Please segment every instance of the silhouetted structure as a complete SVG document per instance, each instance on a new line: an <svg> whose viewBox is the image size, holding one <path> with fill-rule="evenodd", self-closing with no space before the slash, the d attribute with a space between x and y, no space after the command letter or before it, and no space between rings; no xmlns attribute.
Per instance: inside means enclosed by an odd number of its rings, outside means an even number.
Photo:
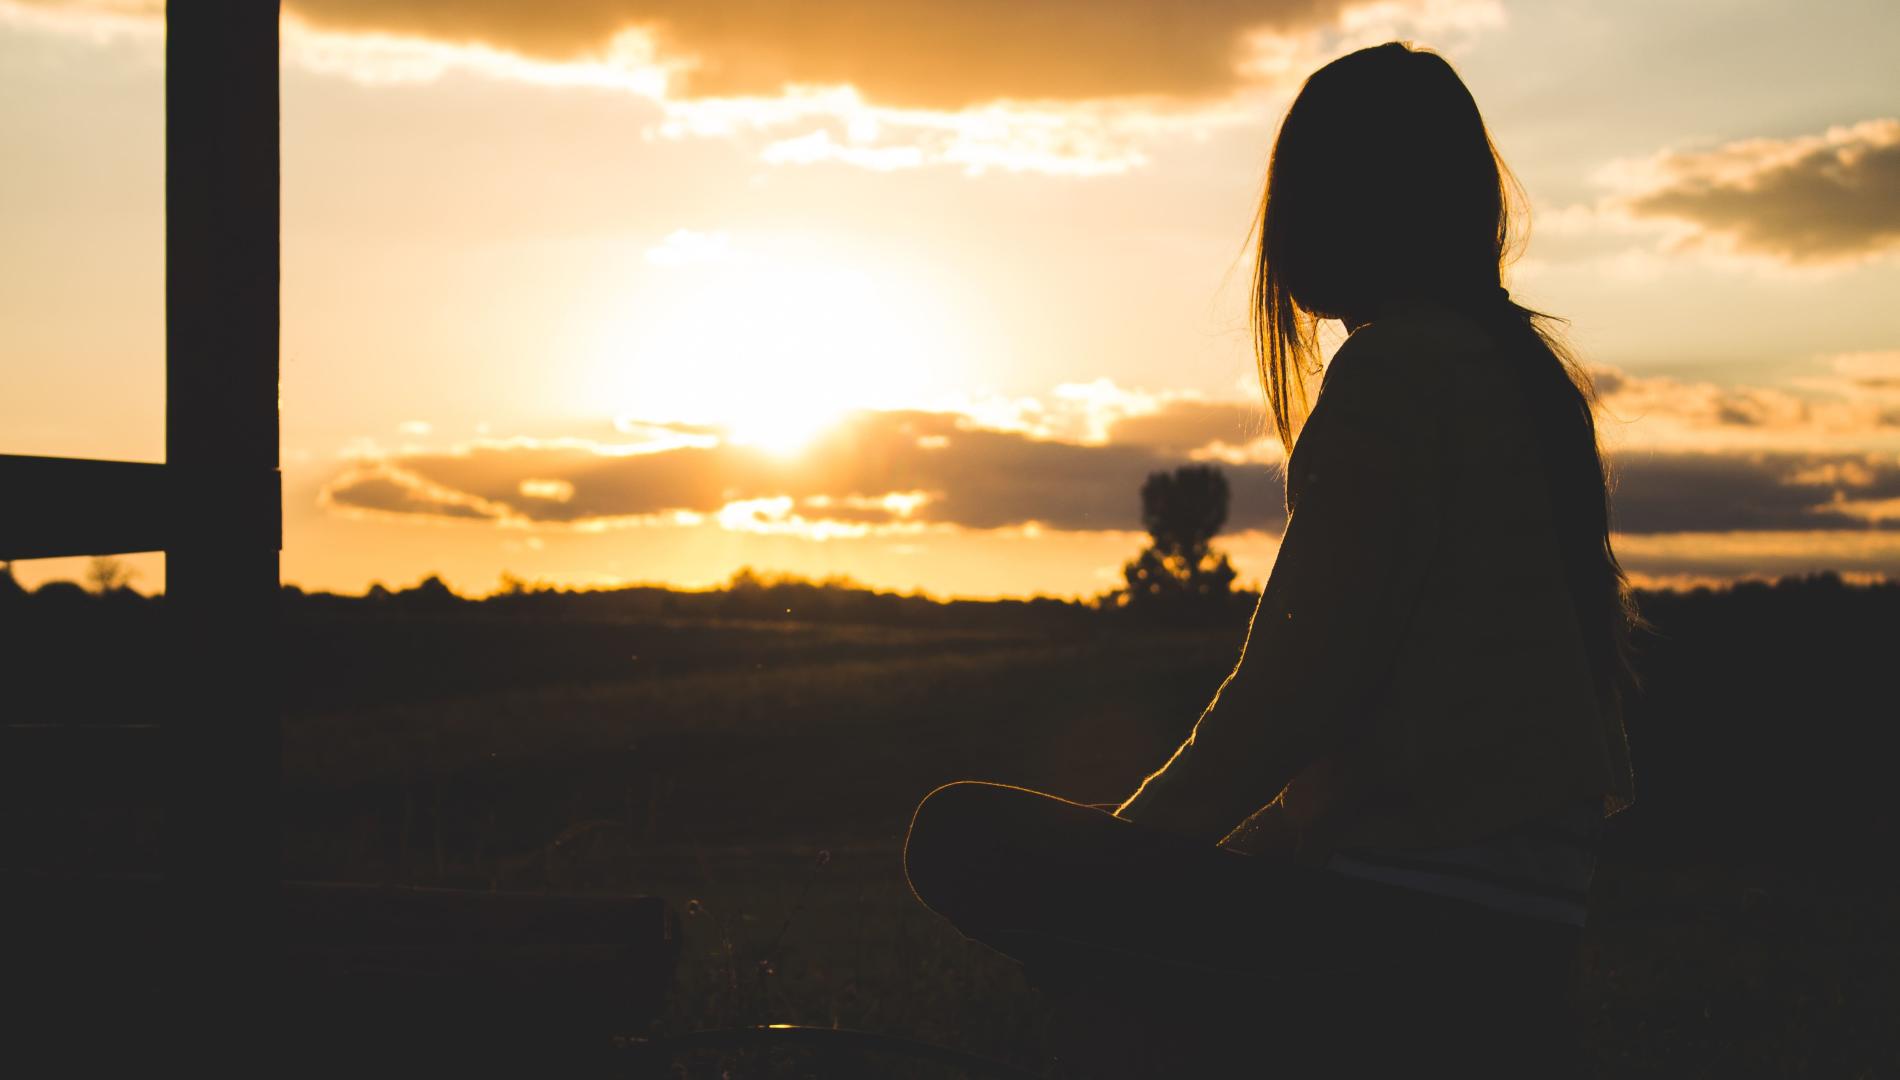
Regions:
<svg viewBox="0 0 1900 1080"><path fill-rule="evenodd" d="M154 889L89 876L124 869L43 844L31 853L58 858L53 865L7 851L15 937L8 938L9 978L26 980L34 1007L16 1030L91 1054L131 1046L147 1062L184 1047L207 1063L229 1063L261 1045L276 1003L269 991L276 931L279 737L274 662L281 513L278 465L278 13L276 3L174 5L167 15L165 79L167 447L165 464L0 457L8 513L0 527L0 558L166 552L167 597L163 630L136 643L135 650L161 660L159 683L106 725L69 724L64 706L13 715L4 730L10 815L24 833L57 828L60 804L84 815L140 797L164 824L134 869L160 871ZM101 593L125 601L123 568L102 561L94 577Z"/></svg>
<svg viewBox="0 0 1900 1080"><path fill-rule="evenodd" d="M336 1053L360 1069L367 1046L381 1050L395 1034L466 1066L500 1043L531 1044L538 1055L605 1051L615 1027L656 1009L678 946L662 902L415 894L281 882L281 475L279 471L279 4L229 1L170 5L166 12L166 462L152 464L0 455L0 559L92 555L96 598L71 583L53 583L23 598L8 572L0 588L10 613L30 610L88 664L82 678L36 698L16 693L0 729L0 887L9 915L1 943L15 1057L56 1050L67 1071L91 1073L130 1058L146 1069L185 1059L217 1076L279 1071L285 1054ZM163 603L144 603L114 553L164 551L167 583ZM413 590L413 606L432 613L461 603L440 580ZM530 973L586 999L561 1006ZM106 683L108 709L84 713L92 685ZM111 679L97 676L101 656L121 657ZM97 633L102 610L127 634ZM115 847L91 843L112 832Z"/></svg>
<svg viewBox="0 0 1900 1080"><path fill-rule="evenodd" d="M1151 537L1150 545L1124 567L1126 605L1145 612L1171 613L1219 607L1231 596L1235 573L1226 554L1211 548L1211 541L1227 521L1230 490L1223 472L1217 466L1192 465L1150 474L1141 489L1144 525Z"/></svg>

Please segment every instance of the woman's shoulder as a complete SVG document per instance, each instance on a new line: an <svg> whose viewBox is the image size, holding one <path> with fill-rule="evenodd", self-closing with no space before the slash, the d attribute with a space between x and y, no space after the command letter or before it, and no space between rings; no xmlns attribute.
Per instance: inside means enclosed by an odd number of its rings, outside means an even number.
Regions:
<svg viewBox="0 0 1900 1080"><path fill-rule="evenodd" d="M1454 452L1453 442L1461 437L1451 419L1473 395L1483 376L1481 358L1493 347L1489 337L1474 320L1436 305L1409 302L1388 305L1378 318L1356 329L1336 352L1327 367L1311 417L1295 451L1295 472L1313 471L1317 457L1346 455L1409 461L1430 460Z"/></svg>
<svg viewBox="0 0 1900 1080"><path fill-rule="evenodd" d="M1429 361L1453 361L1481 356L1495 347L1491 337L1477 321L1456 310L1426 301L1400 301L1387 304L1378 317L1352 332L1335 355L1328 376L1335 367L1347 372L1362 369L1387 369L1396 374L1420 377L1433 373Z"/></svg>
<svg viewBox="0 0 1900 1080"><path fill-rule="evenodd" d="M1485 358L1495 349L1490 336L1476 321L1456 312L1423 303L1390 305L1381 317L1355 330L1334 354L1321 382L1320 402L1333 397L1332 411L1375 414L1390 420L1408 420L1415 424L1431 423L1471 400L1484 382Z"/></svg>

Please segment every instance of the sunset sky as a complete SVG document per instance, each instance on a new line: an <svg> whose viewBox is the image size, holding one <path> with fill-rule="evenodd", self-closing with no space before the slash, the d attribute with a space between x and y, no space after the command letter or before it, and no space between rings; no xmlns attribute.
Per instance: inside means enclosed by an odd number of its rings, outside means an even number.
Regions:
<svg viewBox="0 0 1900 1080"><path fill-rule="evenodd" d="M1227 546L1246 582L1265 578L1281 526L1277 447L1264 437L1246 333L1247 244L1276 122L1303 76L1345 50L1398 37L1441 50L1463 74L1532 202L1532 240L1508 281L1520 301L1572 319L1572 342L1599 374L1619 483L1618 552L1644 582L1685 582L1827 569L1900 577L1900 11L1892 2L1693 2L993 0L286 0L282 51L284 580L349 593L438 573L463 592L490 592L504 573L563 585L716 584L742 565L945 595L1090 595L1113 586L1140 543L1137 489L1148 471L1193 460L1225 462L1236 495ZM0 452L158 460L163 458L163 30L151 2L0 2ZM79 573L73 559L18 564L26 582ZM162 558L139 556L137 587L162 587Z"/></svg>

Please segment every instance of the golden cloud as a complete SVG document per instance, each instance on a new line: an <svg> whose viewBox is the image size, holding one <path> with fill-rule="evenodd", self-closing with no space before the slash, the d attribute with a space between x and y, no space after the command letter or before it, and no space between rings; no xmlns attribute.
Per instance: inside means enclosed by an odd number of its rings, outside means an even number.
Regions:
<svg viewBox="0 0 1900 1080"><path fill-rule="evenodd" d="M1279 470L1234 452L1233 433L1247 423L1245 406L1183 398L1164 401L1103 383L1074 388L1068 399L1089 401L1100 423L1067 416L1059 435L1025 426L998 428L956 412L864 411L850 416L797 455L785 456L704 436L694 443L615 444L568 438L487 440L440 452L404 452L352 463L325 486L322 503L337 511L489 523L505 527L596 530L637 526L718 526L728 531L822 539L895 535L947 529L1122 532L1139 527L1139 486L1149 473L1197 460L1225 461L1234 495L1229 521L1235 530L1277 531L1284 523ZM1900 527L1900 452L1682 448L1665 444L1616 454L1615 523L1623 534L1887 530ZM1677 410L1677 418L1747 432L1771 422L1811 423L1811 417L1783 413L1779 397L1754 398L1748 388L1695 395L1657 393L1657 383L1608 371L1603 378L1610 400L1628 402L1636 385ZM1023 410L1044 422L1064 414Z"/></svg>
<svg viewBox="0 0 1900 1080"><path fill-rule="evenodd" d="M1346 0L1060 0L1030 3L1011 0L596 0L291 0L286 9L314 28L351 33L374 33L485 47L554 63L601 57L627 34L645 38L653 57L673 74L668 93L682 99L777 95L789 86L852 86L876 102L921 108L954 109L997 100L1067 101L1136 96L1203 98L1221 95L1238 81L1250 32L1295 32L1333 21L1349 5Z"/></svg>
<svg viewBox="0 0 1900 1080"><path fill-rule="evenodd" d="M1148 473L1204 457L1200 450L1230 436L1239 408L1210 410L1195 400L1156 405L1124 440L1086 443L982 426L961 413L868 410L849 417L799 455L787 457L728 442L640 448L570 438L486 440L438 452L407 452L354 462L323 487L320 504L338 512L486 521L501 526L588 529L715 522L732 531L797 535L813 538L893 534L938 528L1007 529L1030 525L1062 531L1124 531L1140 526L1139 488ZM1229 518L1236 529L1278 529L1284 521L1278 472L1251 461L1229 472L1235 500Z"/></svg>
<svg viewBox="0 0 1900 1080"><path fill-rule="evenodd" d="M1822 358L1822 373L1795 377L1789 384L1806 392L1776 387L1719 384L1711 381L1635 375L1609 365L1595 367L1592 372L1604 409L1598 423L1607 443L1615 449L1663 449L1683 451L1851 451L1874 448L1900 448L1900 352L1871 352Z"/></svg>
<svg viewBox="0 0 1900 1080"><path fill-rule="evenodd" d="M731 138L750 142L768 165L838 163L882 172L945 165L975 176L995 172L1075 176L1118 174L1143 166L1155 141L1240 126L1267 132L1275 109L1298 79L1340 52L1396 37L1462 41L1503 22L1502 0L1054 0L1026 3L1007 0L576 0L286 0L283 63L370 84L429 82L455 70L544 86L587 86L626 92L658 108L657 119L639 128L641 138ZM158 31L161 5L143 0L0 0L0 13L26 12L40 25L96 35L106 26Z"/></svg>
<svg viewBox="0 0 1900 1080"><path fill-rule="evenodd" d="M1795 266L1855 261L1900 248L1900 119L1881 118L1788 139L1757 138L1732 142L1704 150L1669 150L1640 161L1619 163L1606 172L1606 180L1622 190L1610 206L1634 218L1662 222L1677 229L1670 243L1679 248L1704 248L1772 259Z"/></svg>

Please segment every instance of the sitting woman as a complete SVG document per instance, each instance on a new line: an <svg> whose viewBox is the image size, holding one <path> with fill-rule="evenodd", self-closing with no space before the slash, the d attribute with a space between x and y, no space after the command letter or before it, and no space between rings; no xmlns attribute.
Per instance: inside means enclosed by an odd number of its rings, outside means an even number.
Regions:
<svg viewBox="0 0 1900 1080"><path fill-rule="evenodd" d="M1627 645L1637 618L1610 542L1608 496L1588 380L1541 315L1514 302L1499 282L1512 248L1514 186L1467 88L1440 56L1394 42L1341 57L1310 76L1282 121L1265 186L1253 301L1255 344L1267 405L1286 449L1288 527L1237 664L1175 754L1111 812L1015 787L969 782L938 788L917 808L904 853L914 893L963 932L1020 960L1038 985L1077 992L1117 1028L1174 1010L1195 1014L1205 1037L1208 1011L1232 1003L1252 1064L1271 1069L1306 1045L1297 1074L1361 1074L1406 1063L1419 1071L1551 1076L1570 1067L1565 1014L1603 819L1634 800L1620 701L1632 684ZM1154 1067L1169 1075L1241 1075L1243 1068L1181 1067L1193 1041L1176 1039ZM1330 318L1349 333L1309 401L1309 379L1322 376L1316 327ZM1140 1069L1126 1043L1080 1076Z"/></svg>

